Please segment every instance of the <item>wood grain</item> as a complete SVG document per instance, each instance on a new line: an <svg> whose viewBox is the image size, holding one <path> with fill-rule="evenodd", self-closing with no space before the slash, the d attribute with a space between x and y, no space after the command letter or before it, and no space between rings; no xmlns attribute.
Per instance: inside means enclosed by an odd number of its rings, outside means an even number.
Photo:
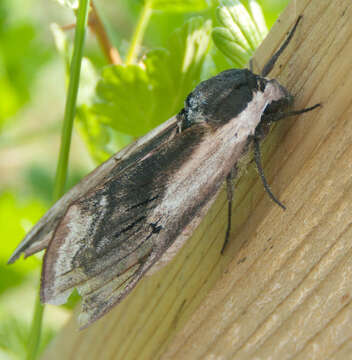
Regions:
<svg viewBox="0 0 352 360"><path fill-rule="evenodd" d="M352 160L352 61L352 4L350 0L299 0L291 2L255 55L255 70L261 67L282 42L298 16L302 14L303 18L291 43L280 59L272 74L296 96L295 108L299 109L321 102L323 108L294 119L280 122L268 137L264 146L265 170L273 191L288 206L285 212L269 200L252 164L236 186L231 240L224 256L219 255L226 228L226 195L222 192L202 223L174 260L157 274L143 280L133 293L104 318L83 331L77 331L76 319L72 319L57 337L45 353L44 359L206 359L352 359Z"/></svg>

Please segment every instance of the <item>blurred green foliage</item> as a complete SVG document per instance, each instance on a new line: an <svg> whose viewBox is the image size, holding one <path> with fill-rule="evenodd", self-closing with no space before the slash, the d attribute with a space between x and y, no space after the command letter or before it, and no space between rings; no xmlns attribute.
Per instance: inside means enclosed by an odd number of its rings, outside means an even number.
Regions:
<svg viewBox="0 0 352 360"><path fill-rule="evenodd" d="M19 22L11 21L9 0L2 0L0 3L0 92L2 95L0 98L0 132L4 125L24 104L30 100L31 84L35 79L40 68L50 60L53 53L41 43L38 36L39 30L37 25L28 21L22 20Z"/></svg>
<svg viewBox="0 0 352 360"><path fill-rule="evenodd" d="M10 287L18 285L28 275L28 271L35 268L39 262L38 258L33 257L25 261L20 261L16 267L8 267L6 263L13 250L13 246L21 240L25 234L35 223L44 212L45 207L41 201L35 198L31 199L22 200L11 191L3 191L0 196L0 237L2 240L0 244L0 296L4 295L4 291Z"/></svg>
<svg viewBox="0 0 352 360"><path fill-rule="evenodd" d="M101 80L97 83L96 94L97 99L91 108L92 112L101 118L102 122L122 133L129 134L136 137L144 134L179 111L183 106L183 101L188 94L201 79L201 72L204 59L209 47L211 26L209 22L205 23L201 17L194 17L185 24L181 29L176 31L169 40L167 48L148 52L143 60L144 67L137 65L115 66L107 67L102 71ZM134 99L134 105L131 109L131 99Z"/></svg>
<svg viewBox="0 0 352 360"><path fill-rule="evenodd" d="M149 1L150 5L156 11L175 12L179 11L183 12L194 11L199 11L205 9L207 6L207 2L204 0L146 0L145 3Z"/></svg>
<svg viewBox="0 0 352 360"><path fill-rule="evenodd" d="M13 316L8 316L2 323L0 327L0 360L25 359L27 352L27 341L29 328L28 327L28 323L17 317ZM42 334L41 338L41 342L39 352L40 354L42 352L54 336L56 332L48 327L45 327Z"/></svg>
<svg viewBox="0 0 352 360"><path fill-rule="evenodd" d="M92 159L98 164L136 137L140 136L178 112L182 108L184 99L197 83L225 69L244 65L289 0L242 0L212 0L131 0L109 1L95 1L111 41L124 59L141 10L147 3L154 9L134 63L127 65L109 65L102 53L95 37L89 34L82 71L76 127ZM47 42L50 32L48 21L67 25L72 19L72 8L78 3L74 0L58 0L57 4L43 0L28 0L22 9L20 0L0 0L0 153L4 151L5 137L13 131L26 125L21 121L23 112L35 108L33 120L44 128L50 125L46 123L47 113L39 111L41 107L62 114L62 109L56 109L57 102L49 96L45 98L46 86L36 87L43 70L56 66L54 76L65 76L72 49L72 34L56 25L52 26L55 41ZM20 313L7 313L9 298L9 292L19 289L22 297L28 297L26 284L33 281L33 271L40 266L40 260L35 256L8 267L6 262L14 248L25 234L47 209L51 201L53 188L53 171L58 155L53 152L50 166L38 157L20 165L14 175L17 181L0 180L0 359L20 359L24 357L28 332L28 319L24 319ZM71 171L68 188L79 180L88 167L82 165ZM45 325L43 345L53 336L54 326ZM59 3L65 5L67 23L62 23L62 16L56 18L56 10L60 7ZM1 155L0 165L16 160ZM20 147L26 137L22 135L12 147ZM232 6L241 6L242 18L235 18L239 14ZM48 102L36 104L32 100L38 96ZM33 136L26 141L39 142L41 138ZM50 77L46 80L55 84L56 80ZM80 165L82 161L79 157L75 164ZM38 9L42 12L41 16L35 13ZM70 308L77 300L71 300ZM18 178L24 179L20 185ZM27 302L35 301L30 297Z"/></svg>

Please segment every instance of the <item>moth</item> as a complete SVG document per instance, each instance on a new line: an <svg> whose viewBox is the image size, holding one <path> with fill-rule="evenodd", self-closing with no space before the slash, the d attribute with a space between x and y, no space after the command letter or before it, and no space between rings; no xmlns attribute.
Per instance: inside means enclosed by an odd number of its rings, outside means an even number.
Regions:
<svg viewBox="0 0 352 360"><path fill-rule="evenodd" d="M54 205L33 228L19 245L8 262L12 263L23 253L25 257L46 248L42 270L40 295L43 303L62 304L76 287L82 297L80 323L84 327L102 316L129 293L146 273L151 273L170 261L191 234L211 205L225 179L228 185L229 217L225 243L230 232L231 220L232 184L239 162L247 154L252 143L254 148L254 157L265 188L272 199L283 207L270 190L263 173L260 158L259 142L267 133L272 123L282 118L311 110L320 104L307 109L285 112L286 108L292 103L292 96L277 80L266 78L276 61L291 39L301 18L299 18L284 43L258 76L248 69L233 69L225 71L199 84L187 98L180 113L112 157L87 176L58 201Z"/></svg>

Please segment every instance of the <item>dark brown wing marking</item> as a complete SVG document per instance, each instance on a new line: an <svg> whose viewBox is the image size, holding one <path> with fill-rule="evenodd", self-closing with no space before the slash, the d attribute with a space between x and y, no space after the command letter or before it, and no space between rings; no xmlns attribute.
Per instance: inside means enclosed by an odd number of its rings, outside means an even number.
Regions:
<svg viewBox="0 0 352 360"><path fill-rule="evenodd" d="M177 118L175 116L132 144L120 151L84 178L80 183L75 186L59 200L53 206L30 231L18 246L7 263L12 263L16 261L22 253L27 257L46 248L51 240L58 225L61 221L70 206L81 197L90 192L98 186L102 185L113 178L118 176L132 165L139 161L149 153L174 137L178 131Z"/></svg>
<svg viewBox="0 0 352 360"><path fill-rule="evenodd" d="M81 295L86 321L90 322L99 317L129 292L137 283L143 274L157 261L161 254L158 240L170 221L175 221L175 217L156 216L154 212L168 184L168 179L177 169L178 163L191 154L201 137L197 129L197 139L195 139L190 128L188 136L176 137L174 142L164 144L157 152L153 152L140 161L135 163L122 173L73 203L69 208L58 226L44 258L41 295L43 302L56 303L64 303L75 286ZM178 217L184 216L181 212ZM169 158L165 153L171 154Z"/></svg>

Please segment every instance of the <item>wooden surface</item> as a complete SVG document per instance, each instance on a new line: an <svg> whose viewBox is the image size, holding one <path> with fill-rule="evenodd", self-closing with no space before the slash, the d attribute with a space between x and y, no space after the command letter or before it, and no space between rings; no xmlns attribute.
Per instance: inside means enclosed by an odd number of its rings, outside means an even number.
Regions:
<svg viewBox="0 0 352 360"><path fill-rule="evenodd" d="M203 222L172 263L158 273L142 281L130 296L102 319L87 329L78 332L76 320L72 319L47 350L44 359L101 359L271 359L352 359L352 110L352 2L348 0L299 0L292 1L257 52L254 61L255 69L260 68L284 39L299 14L304 16L294 37L272 74L296 96L295 109L321 102L324 107L306 115L279 123L268 137L264 146L265 170L273 191L288 206L285 212L269 200L252 165L236 187L231 240L224 256L220 255L226 224L226 197L223 191Z"/></svg>

